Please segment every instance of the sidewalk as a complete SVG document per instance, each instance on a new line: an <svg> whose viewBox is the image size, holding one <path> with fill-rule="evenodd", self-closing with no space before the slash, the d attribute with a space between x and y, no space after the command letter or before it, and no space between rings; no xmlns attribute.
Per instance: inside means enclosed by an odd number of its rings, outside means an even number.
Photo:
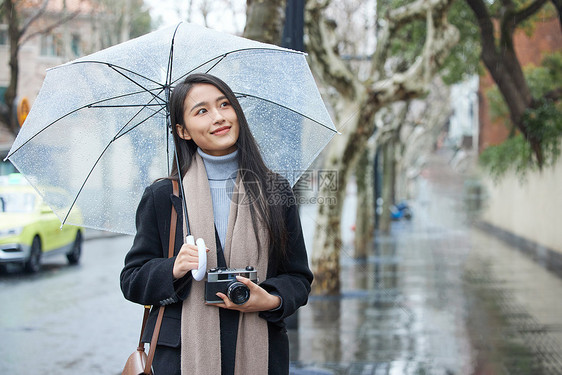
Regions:
<svg viewBox="0 0 562 375"><path fill-rule="evenodd" d="M124 234L106 231L97 230L88 228L84 228L84 239L85 241L98 239L103 238L110 238L120 236L124 236Z"/></svg>
<svg viewBox="0 0 562 375"><path fill-rule="evenodd" d="M562 373L562 301L559 297L562 280L543 268L517 249L472 226L472 214L465 209L465 177L452 171L448 165L446 155L439 154L432 157L427 169L419 180L417 199L412 204L414 215L412 221L394 222L390 236L377 236L371 256L363 262L353 259L349 250L342 252L342 296L331 298L312 297L299 314L299 330L291 332L291 352L292 374L489 374L553 374ZM314 222L314 210L306 207L300 213L309 244ZM346 201L344 220L354 217L355 197L352 190ZM343 231L347 231L351 223L343 221ZM349 241L349 233L344 232L344 241Z"/></svg>

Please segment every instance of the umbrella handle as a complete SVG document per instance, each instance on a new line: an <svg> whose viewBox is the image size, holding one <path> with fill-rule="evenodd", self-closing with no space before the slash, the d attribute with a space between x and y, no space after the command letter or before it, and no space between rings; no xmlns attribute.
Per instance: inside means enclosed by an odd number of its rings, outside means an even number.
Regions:
<svg viewBox="0 0 562 375"><path fill-rule="evenodd" d="M195 241L194 236L190 235L186 237L186 244L193 245L197 244L198 252L198 256L199 264L198 269L193 269L192 274L193 278L197 281L201 281L204 277L206 272L207 264L206 246L204 241L202 238L198 238L196 242Z"/></svg>

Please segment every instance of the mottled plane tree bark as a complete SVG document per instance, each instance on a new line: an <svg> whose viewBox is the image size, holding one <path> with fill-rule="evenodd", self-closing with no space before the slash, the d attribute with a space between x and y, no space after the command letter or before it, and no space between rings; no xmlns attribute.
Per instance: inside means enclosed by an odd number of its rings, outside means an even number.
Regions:
<svg viewBox="0 0 562 375"><path fill-rule="evenodd" d="M325 155L324 169L334 172L338 188L334 192L328 184L320 186L319 196L334 196L335 205L319 205L311 261L315 277L313 288L314 294L338 294L340 290L340 253L342 242L340 233L342 208L345 196L345 187L358 159L376 128L374 119L377 111L393 102L410 100L426 93L429 83L458 39L458 30L447 21L447 12L453 0L417 0L386 12L377 41L377 48L371 60L371 70L368 78L360 80L342 59L335 44L335 24L326 20L324 12L330 1L308 1L306 11L307 50L309 54L312 69L321 82L336 93L330 96L336 123L342 134L333 139ZM416 20L425 20L426 36L420 54L413 62L399 71L389 70L387 63L391 57L389 51L391 41L402 27Z"/></svg>
<svg viewBox="0 0 562 375"><path fill-rule="evenodd" d="M244 37L262 42L278 45L280 45L285 21L285 16L286 0L247 0L246 20L246 24L243 35Z"/></svg>

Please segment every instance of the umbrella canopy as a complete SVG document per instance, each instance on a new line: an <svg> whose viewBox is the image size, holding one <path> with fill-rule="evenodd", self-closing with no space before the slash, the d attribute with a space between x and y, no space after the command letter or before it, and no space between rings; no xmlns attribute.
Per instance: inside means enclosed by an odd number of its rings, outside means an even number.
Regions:
<svg viewBox="0 0 562 375"><path fill-rule="evenodd" d="M48 70L41 90L7 157L38 191L63 223L84 225L91 228L133 234L135 210L146 186L156 179L169 175L174 146L167 124L169 117L167 106L170 90L190 73L210 73L220 78L230 86L239 99L264 160L270 169L283 175L293 185L337 131L322 100L303 53L230 35L188 23L181 23L176 26L159 30Z"/></svg>

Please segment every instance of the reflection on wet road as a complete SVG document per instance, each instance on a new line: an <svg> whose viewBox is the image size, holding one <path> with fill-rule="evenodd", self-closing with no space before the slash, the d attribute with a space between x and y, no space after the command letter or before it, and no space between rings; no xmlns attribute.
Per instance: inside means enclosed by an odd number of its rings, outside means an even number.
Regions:
<svg viewBox="0 0 562 375"><path fill-rule="evenodd" d="M474 213L466 211L467 180L451 172L443 158L436 157L417 185L418 198L413 204L414 220L395 222L390 236L378 235L371 255L365 260L354 260L351 245L342 250L342 296L329 298L312 297L308 305L300 310L299 330L291 335L294 374L562 374L562 300L560 296L562 281L516 249L470 225ZM314 209L303 206L303 225L312 228ZM348 222L343 225L344 242L351 244L351 234L345 232L353 223L353 215L347 213ZM356 207L352 190L344 207Z"/></svg>
<svg viewBox="0 0 562 375"><path fill-rule="evenodd" d="M42 271L35 275L28 275L15 269L8 273L0 273L0 373L13 375L44 374L120 374L126 358L137 346L143 310L141 306L124 301L119 286L119 276L125 252L130 248L132 237L123 236L84 242L82 261L78 266L68 266L64 256L51 258L45 262Z"/></svg>

